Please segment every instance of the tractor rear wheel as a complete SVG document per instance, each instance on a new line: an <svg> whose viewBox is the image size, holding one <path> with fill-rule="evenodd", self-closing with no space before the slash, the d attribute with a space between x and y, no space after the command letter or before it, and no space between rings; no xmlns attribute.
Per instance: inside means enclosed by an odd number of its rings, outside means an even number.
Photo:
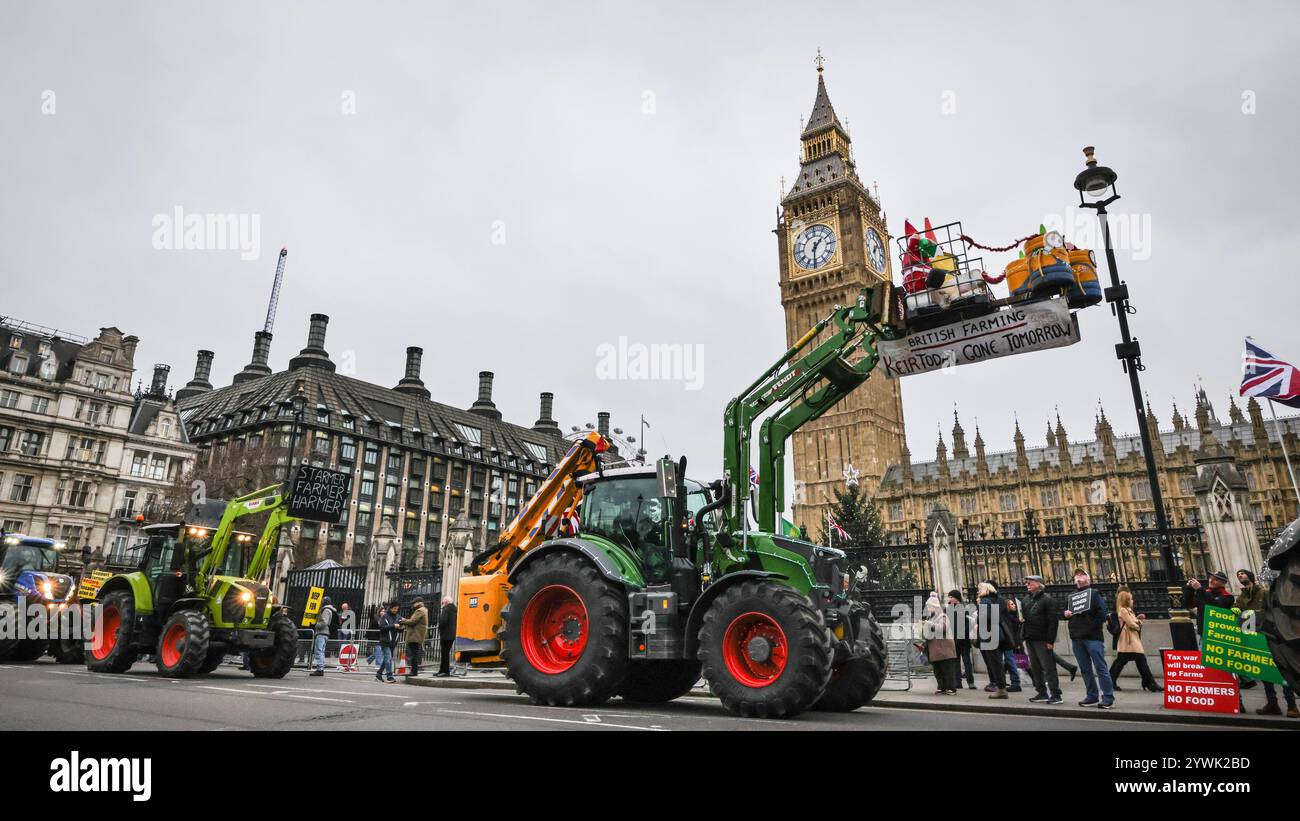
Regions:
<svg viewBox="0 0 1300 821"><path fill-rule="evenodd" d="M688 693L701 678L701 663L695 660L638 661L630 662L628 675L619 695L626 701L644 703L661 703L671 701Z"/></svg>
<svg viewBox="0 0 1300 821"><path fill-rule="evenodd" d="M260 678L283 678L292 669L297 641L297 632L291 619L282 615L276 615L270 620L269 628L274 635L274 643L272 647L254 651L250 655L250 667L254 676Z"/></svg>
<svg viewBox="0 0 1300 821"><path fill-rule="evenodd" d="M699 656L703 664L703 676L728 710L741 716L768 718L792 717L811 707L825 690L831 671L831 642L822 616L807 597L785 584L764 580L749 580L733 585L719 595L705 614L700 633Z"/></svg>
<svg viewBox="0 0 1300 821"><path fill-rule="evenodd" d="M521 570L509 593L508 603L502 611L502 653L509 675L521 693L526 693L534 703L555 706L589 706L602 703L618 692L627 674L628 603L622 589L604 577L589 560L572 553L562 552L541 557Z"/></svg>
<svg viewBox="0 0 1300 821"><path fill-rule="evenodd" d="M51 641L50 653L58 664L82 664L85 660L85 651L84 646L85 642L81 639L63 638Z"/></svg>
<svg viewBox="0 0 1300 821"><path fill-rule="evenodd" d="M156 666L160 673L168 677L187 678L197 674L207 659L210 641L210 623L206 614L196 610L179 610L171 615L163 625L157 648Z"/></svg>
<svg viewBox="0 0 1300 821"><path fill-rule="evenodd" d="M94 627L95 631L86 659L87 668L96 672L123 673L130 669L137 657L139 651L134 646L135 612L133 594L128 590L119 590L108 594L103 599Z"/></svg>
<svg viewBox="0 0 1300 821"><path fill-rule="evenodd" d="M834 666L829 684L814 708L819 711L848 712L870 703L883 684L886 670L886 655L883 633L870 611L860 618L860 634L855 643L855 656Z"/></svg>

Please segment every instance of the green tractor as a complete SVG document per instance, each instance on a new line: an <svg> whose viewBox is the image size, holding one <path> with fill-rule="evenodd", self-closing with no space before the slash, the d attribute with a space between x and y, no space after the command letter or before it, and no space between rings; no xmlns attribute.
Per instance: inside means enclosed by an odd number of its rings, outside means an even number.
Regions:
<svg viewBox="0 0 1300 821"><path fill-rule="evenodd" d="M851 307L837 307L725 409L724 477L706 486L685 477L686 460L661 459L654 465L594 471L576 479L583 491L576 535L551 539L512 557L504 583L487 574L462 578L460 623L471 625L488 620L477 610L495 607L501 621L494 641L456 641L460 661L491 661L499 654L516 686L538 703L571 706L593 705L615 696L638 702L665 702L686 694L702 676L727 709L747 717L790 717L809 709L847 712L869 703L883 684L886 662L883 635L868 605L856 600L845 552L777 533L783 501L784 443L795 430L821 416L866 379L876 363L875 340L888 331L879 326L888 288L875 295L865 288ZM756 421L771 409L760 425L758 447L762 482L751 482L751 434ZM493 566L494 549L474 558L470 573ZM750 495L758 496L753 527L748 517ZM828 338L814 347L815 339L829 328Z"/></svg>
<svg viewBox="0 0 1300 821"><path fill-rule="evenodd" d="M138 571L114 576L104 582L98 593L99 611L93 637L86 651L86 665L91 671L125 673L142 653L154 653L161 674L180 678L213 672L228 653L248 652L254 677L281 678L292 668L297 634L292 620L282 613L264 579L282 525L295 519L287 515L287 498L273 485L227 502L215 500L195 504L180 523L146 525L147 540ZM253 534L237 532L233 524L243 516L270 513L257 544Z"/></svg>

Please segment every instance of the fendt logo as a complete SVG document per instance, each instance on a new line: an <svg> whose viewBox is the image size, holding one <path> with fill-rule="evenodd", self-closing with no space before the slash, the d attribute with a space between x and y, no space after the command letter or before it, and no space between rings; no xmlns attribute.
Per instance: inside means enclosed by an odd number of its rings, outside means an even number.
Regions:
<svg viewBox="0 0 1300 821"><path fill-rule="evenodd" d="M135 802L149 801L151 794L151 758L81 758L79 751L73 750L68 758L55 758L51 763L50 788L52 792L83 792L87 793L106 792L130 793Z"/></svg>

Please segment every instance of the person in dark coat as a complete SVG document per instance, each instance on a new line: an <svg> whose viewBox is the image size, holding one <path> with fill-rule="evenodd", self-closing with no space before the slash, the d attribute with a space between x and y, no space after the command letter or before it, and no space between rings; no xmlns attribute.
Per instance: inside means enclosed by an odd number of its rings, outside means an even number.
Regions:
<svg viewBox="0 0 1300 821"><path fill-rule="evenodd" d="M434 677L446 677L450 675L449 669L456 632L457 608L450 596L443 597L442 604L438 617L438 624L440 651L440 662L438 671Z"/></svg>
<svg viewBox="0 0 1300 821"><path fill-rule="evenodd" d="M988 696L992 699L1008 699L1006 673L1003 660L1004 651L1015 648L1019 643L1019 619L1000 597L996 588L991 582L981 582L977 589L979 634L978 639L981 656L989 673L994 689Z"/></svg>
<svg viewBox="0 0 1300 821"><path fill-rule="evenodd" d="M1090 575L1084 569L1077 569L1074 574L1076 590L1071 596L1071 603L1079 602L1078 610L1066 609L1062 614L1069 622L1068 630L1072 643L1073 652L1083 675L1086 688L1086 698L1079 702L1080 706L1096 706L1102 709L1111 709L1114 703L1114 685L1105 658L1103 630L1108 620L1108 609L1102 594L1091 587ZM1100 683L1100 698L1098 689Z"/></svg>
<svg viewBox="0 0 1300 821"><path fill-rule="evenodd" d="M397 603L393 603L380 610L376 622L376 627L379 633L379 641L377 648L379 661L376 679L388 683L395 683L393 672L393 653L398 641L398 632L397 625L399 609Z"/></svg>
<svg viewBox="0 0 1300 821"><path fill-rule="evenodd" d="M1203 622L1203 609L1206 604L1230 610L1234 605L1234 598L1227 586L1228 580L1226 573L1218 570L1209 574L1204 584L1194 577L1189 579L1184 588L1184 606L1194 611L1196 632L1199 638Z"/></svg>
<svg viewBox="0 0 1300 821"><path fill-rule="evenodd" d="M954 589L948 592L947 599L948 608L953 614L952 622L953 626L955 647L960 661L961 669L956 686L960 690L962 677L969 689L975 689L974 669L971 651L973 638L976 634L976 620L973 613L964 603L960 590Z"/></svg>
<svg viewBox="0 0 1300 821"><path fill-rule="evenodd" d="M1023 610L1023 637L1030 664L1030 673L1036 692L1030 701L1036 703L1061 704L1062 700L1054 656L1054 647L1060 619L1059 605L1046 592L1044 580L1040 576L1030 575L1025 579L1029 594Z"/></svg>

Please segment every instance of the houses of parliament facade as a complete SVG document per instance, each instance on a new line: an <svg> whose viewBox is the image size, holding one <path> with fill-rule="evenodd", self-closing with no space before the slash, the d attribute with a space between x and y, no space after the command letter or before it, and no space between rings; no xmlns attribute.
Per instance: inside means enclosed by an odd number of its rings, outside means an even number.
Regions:
<svg viewBox="0 0 1300 821"><path fill-rule="evenodd" d="M1017 537L1031 529L1041 533L1100 531L1110 527L1142 529L1155 527L1154 509L1138 434L1117 434L1101 408L1092 431L1066 431L1059 418L1029 440L1017 422L1011 450L988 451L977 427L970 443L955 410L950 445L940 435L933 460L914 461L906 443L899 380L871 379L831 411L793 436L793 520L817 534L836 493L852 474L874 498L891 542L922 542L925 517L939 505L952 512L969 538ZM860 288L892 279L886 219L877 196L859 180L849 134L831 105L819 56L815 103L801 135L801 164L793 185L785 185L776 229L781 295L788 346L840 304L852 303ZM1193 412L1187 417L1174 406L1170 425L1162 425L1148 403L1145 422L1152 436L1159 479L1171 526L1197 525L1196 457L1222 449L1233 456L1247 484L1251 515L1260 533L1277 529L1295 517L1297 506L1282 447L1300 467L1300 415L1266 420L1258 402L1229 400L1223 421L1202 388L1197 390Z"/></svg>

